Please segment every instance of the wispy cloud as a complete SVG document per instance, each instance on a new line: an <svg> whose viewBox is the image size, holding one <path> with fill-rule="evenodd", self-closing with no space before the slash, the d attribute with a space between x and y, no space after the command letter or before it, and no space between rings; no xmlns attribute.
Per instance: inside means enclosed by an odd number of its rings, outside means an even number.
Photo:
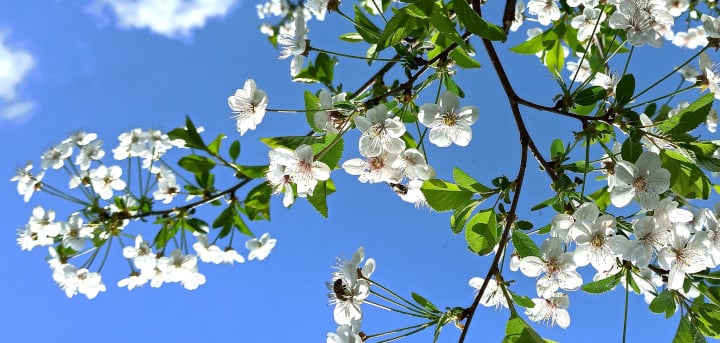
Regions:
<svg viewBox="0 0 720 343"><path fill-rule="evenodd" d="M33 106L31 102L25 101L18 99L17 88L23 81L28 73L35 65L35 60L29 52L19 49L15 49L10 46L5 44L5 34L0 31L0 118L7 120L17 120L23 118L29 113Z"/></svg>
<svg viewBox="0 0 720 343"><path fill-rule="evenodd" d="M223 17L234 7L238 0L96 0L96 10L110 9L114 14L120 27L131 29L147 29L161 35L172 38L185 37L190 36L193 30L204 27L208 19L216 17Z"/></svg>

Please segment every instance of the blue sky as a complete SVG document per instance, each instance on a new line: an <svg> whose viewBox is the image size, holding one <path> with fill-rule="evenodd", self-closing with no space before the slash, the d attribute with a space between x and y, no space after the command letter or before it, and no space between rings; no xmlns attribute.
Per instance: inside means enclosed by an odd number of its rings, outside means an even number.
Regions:
<svg viewBox="0 0 720 343"><path fill-rule="evenodd" d="M491 258L475 256L465 248L464 238L450 233L447 213L437 214L426 208L417 209L397 199L387 186L361 184L339 169L332 174L339 191L329 199L330 219L323 219L301 198L291 210L282 209L281 198L273 199L273 222L250 223L257 236L268 231L279 242L268 259L231 266L200 265L208 283L193 292L174 284L157 289L147 286L129 292L114 285L130 271L117 248L102 272L108 290L91 301L79 296L69 299L55 285L45 259L46 250L21 251L15 243L15 230L27 222L33 207L39 204L56 210L63 219L75 209L44 194L36 194L30 203L23 203L12 182L0 182L0 194L4 194L0 214L6 226L0 242L0 253L9 271L0 287L6 310L4 342L161 340L182 342L231 340L241 342L324 341L326 332L336 331L324 283L328 280L337 255L349 257L360 246L378 262L374 278L401 294L420 293L440 307L469 306L474 292L466 283L472 277L484 275ZM215 8L199 8L181 25L155 16L149 28L129 9L118 15L111 5L88 1L5 1L0 4L0 63L11 61L11 71L0 87L0 156L4 156L2 175L9 179L28 159L38 163L40 154L78 129L98 133L108 149L116 144L118 134L137 127L169 130L183 125L185 114L204 127L209 137L221 133L238 140L226 99L250 77L268 93L272 108L302 108L304 90L317 91L319 86L291 83L287 60L277 60L278 52L259 31L254 1L218 1ZM519 151L516 132L502 92L490 67L463 73L457 80L467 95L460 103L480 107L480 118L473 128L474 137L469 149L429 149L429 158L441 177L449 178L453 163L485 182L498 175L515 176ZM570 293L572 325L567 330L539 327L542 335L556 340L594 342L619 341L621 333L623 288L599 297L577 292ZM241 163L266 164L267 148L256 140L260 137L305 134L304 116L269 113L258 130L242 136ZM554 82L532 56L504 55L519 93L550 103ZM629 341L669 341L677 324L677 317L667 320L649 312L641 296L630 294ZM555 215L548 210L530 214L529 207L547 197L548 179L532 164L521 201L521 214L543 226ZM555 126L564 128L561 138L568 140L579 124L528 110L526 116L531 133L536 134L540 148L547 152ZM480 310L475 318L469 341L499 341L508 311ZM348 49L337 45L336 35L352 31L347 22L331 15L324 22L310 21L310 37L320 48ZM392 329L413 321L367 307L363 329L369 333ZM343 62L335 70L347 89L355 89L370 72L362 62ZM664 55L645 47L636 52L661 65L680 64L692 52L672 48ZM535 281L509 271L505 279L517 279L517 291L533 297ZM443 330L442 342L456 341L460 331L450 325ZM637 70L639 80L653 76L652 63ZM358 156L356 146L350 142L342 161ZM429 334L420 334L405 341L427 343ZM152 226L132 225L132 232L151 232ZM480 49L476 57L485 66L490 65ZM62 176L47 176L47 180L64 182ZM193 19L211 15L202 25Z"/></svg>

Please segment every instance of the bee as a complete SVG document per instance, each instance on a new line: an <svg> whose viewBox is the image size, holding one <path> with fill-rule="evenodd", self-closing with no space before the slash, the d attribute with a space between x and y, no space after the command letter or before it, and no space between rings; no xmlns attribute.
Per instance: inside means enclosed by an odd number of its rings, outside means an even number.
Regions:
<svg viewBox="0 0 720 343"><path fill-rule="evenodd" d="M341 278L338 278L333 284L332 290L335 295L336 299L340 301L347 301L351 299L352 294L345 284Z"/></svg>

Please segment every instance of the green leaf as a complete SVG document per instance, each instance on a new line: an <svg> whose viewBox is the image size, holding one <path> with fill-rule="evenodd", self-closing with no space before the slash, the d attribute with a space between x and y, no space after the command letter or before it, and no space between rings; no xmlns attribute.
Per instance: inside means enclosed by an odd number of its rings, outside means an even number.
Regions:
<svg viewBox="0 0 720 343"><path fill-rule="evenodd" d="M337 168L343 152L344 150L344 141L340 135L326 134L323 138L312 145L313 153L317 156L320 152L324 152L322 156L317 157L317 160L326 164L331 170Z"/></svg>
<svg viewBox="0 0 720 343"><path fill-rule="evenodd" d="M587 173L591 172L595 170L593 165L590 163L583 160L579 161L576 161L572 163L568 164L564 164L563 163L562 168L566 170L578 173Z"/></svg>
<svg viewBox="0 0 720 343"><path fill-rule="evenodd" d="M184 220L185 228L193 232L197 232L199 233L206 234L209 232L209 228L208 224L204 221L197 218L189 218Z"/></svg>
<svg viewBox="0 0 720 343"><path fill-rule="evenodd" d="M607 186L604 186L604 187L596 191L589 195L590 198L593 199L598 206L600 210L605 210L609 205L611 201L610 202L610 197Z"/></svg>
<svg viewBox="0 0 720 343"><path fill-rule="evenodd" d="M505 41L506 37L505 32L498 26L487 22L475 12L465 0L450 0L455 10L460 22L471 32L483 38L495 41Z"/></svg>
<svg viewBox="0 0 720 343"><path fill-rule="evenodd" d="M607 91L603 87L599 86L592 86L584 89L577 94L575 98L575 102L577 105L586 106L593 105L599 101L604 99L607 95Z"/></svg>
<svg viewBox="0 0 720 343"><path fill-rule="evenodd" d="M639 140L635 140L631 138L629 138L623 142L621 149L621 155L623 160L628 161L634 163L643 152L643 147Z"/></svg>
<svg viewBox="0 0 720 343"><path fill-rule="evenodd" d="M458 234L462 231L465 226L470 215L481 202L474 200L464 206L456 209L453 213L450 218L450 223L451 229L454 234Z"/></svg>
<svg viewBox="0 0 720 343"><path fill-rule="evenodd" d="M562 140L558 139L555 139L551 144L551 158L562 158L565 154L565 146Z"/></svg>
<svg viewBox="0 0 720 343"><path fill-rule="evenodd" d="M250 237L255 237L255 236L249 228L242 218L239 213L242 211L240 208L237 208L238 213L233 217L233 225L242 233Z"/></svg>
<svg viewBox="0 0 720 343"><path fill-rule="evenodd" d="M324 137L304 136L286 136L282 137L272 137L262 138L259 140L269 147L273 149L282 147L294 150L300 146L305 144L308 145L312 145L319 142L324 142Z"/></svg>
<svg viewBox="0 0 720 343"><path fill-rule="evenodd" d="M380 36L380 30L362 11L358 6L354 6L355 16L355 26L362 38L367 42L371 44L375 44Z"/></svg>
<svg viewBox="0 0 720 343"><path fill-rule="evenodd" d="M453 167L453 178L457 185L467 190L482 194L483 193L487 193L493 191L486 186L485 186L468 174L457 167Z"/></svg>
<svg viewBox="0 0 720 343"><path fill-rule="evenodd" d="M703 303L701 304L693 305L693 310L695 314L697 321L696 320L697 327L702 334L715 338L720 338L720 306L708 303Z"/></svg>
<svg viewBox="0 0 720 343"><path fill-rule="evenodd" d="M540 250L530 237L526 234L520 231L516 230L512 232L511 238L516 251L520 257L535 256L540 256Z"/></svg>
<svg viewBox="0 0 720 343"><path fill-rule="evenodd" d="M505 337L502 342L505 343L545 343L546 341L527 323L521 318L512 314L506 325Z"/></svg>
<svg viewBox="0 0 720 343"><path fill-rule="evenodd" d="M473 192L463 189L452 183L438 179L425 180L421 189L430 207L439 212L448 211L459 207L468 202L472 196Z"/></svg>
<svg viewBox="0 0 720 343"><path fill-rule="evenodd" d="M217 155L219 151L222 141L222 140L227 137L223 134L219 134L207 147L207 151L213 155Z"/></svg>
<svg viewBox="0 0 720 343"><path fill-rule="evenodd" d="M256 179L260 179L265 178L267 173L268 165L254 166L247 166L237 165L238 172L244 176L248 178Z"/></svg>
<svg viewBox="0 0 720 343"><path fill-rule="evenodd" d="M450 52L449 57L453 59L456 63L459 66L466 69L480 68L481 64L467 53L467 52L460 47L457 47Z"/></svg>
<svg viewBox="0 0 720 343"><path fill-rule="evenodd" d="M510 294L514 303L519 306L526 308L531 308L535 307L535 303L529 297L516 294L517 293L510 292Z"/></svg>
<svg viewBox="0 0 720 343"><path fill-rule="evenodd" d="M425 298L418 294L417 293L411 292L411 296L415 301L417 303L424 308L434 313L438 313L440 312L438 308L433 304Z"/></svg>
<svg viewBox="0 0 720 343"><path fill-rule="evenodd" d="M635 89L635 80L633 74L625 74L619 81L616 87L615 96L615 105L620 107L628 103L632 97Z"/></svg>
<svg viewBox="0 0 720 343"><path fill-rule="evenodd" d="M402 11L398 11L387 23L385 28L376 43L378 52L383 50L388 47L390 47L402 41L415 26L415 21L417 18L411 16Z"/></svg>
<svg viewBox="0 0 720 343"><path fill-rule="evenodd" d="M272 189L267 182L262 182L248 193L245 199L245 210L247 215L250 220L270 220L270 207L269 205Z"/></svg>
<svg viewBox="0 0 720 343"><path fill-rule="evenodd" d="M325 180L317 183L312 195L308 195L307 199L310 203L323 217L327 218L328 216L327 196L333 193L335 190L334 183L330 180Z"/></svg>
<svg viewBox="0 0 720 343"><path fill-rule="evenodd" d="M351 32L341 35L339 38L344 41L353 43L358 42L362 42L363 38L359 33L355 32Z"/></svg>
<svg viewBox="0 0 720 343"><path fill-rule="evenodd" d="M711 109L714 98L713 93L708 93L697 100L671 118L664 121L658 125L658 128L664 132L672 135L689 132L696 128L706 120L707 116Z"/></svg>
<svg viewBox="0 0 720 343"><path fill-rule="evenodd" d="M307 83L320 82L327 86L332 86L334 75L334 68L338 61L336 57L330 57L327 53L319 52L314 63L309 62L307 67L301 70L293 79L294 81Z"/></svg>
<svg viewBox="0 0 720 343"><path fill-rule="evenodd" d="M516 46L510 48L510 50L516 53L520 54L529 55L533 55L544 50L545 48L543 41L543 36L544 35L540 34Z"/></svg>
<svg viewBox="0 0 720 343"><path fill-rule="evenodd" d="M475 253L481 255L486 255L493 251L493 249L497 242L497 229L496 216L493 208L482 210L477 213L468 221L466 230L465 231L465 236L469 249Z"/></svg>
<svg viewBox="0 0 720 343"><path fill-rule="evenodd" d="M189 155L181 158L178 163L182 168L190 172L194 173L198 173L207 172L214 168L216 164L213 160L209 158L204 156L194 155Z"/></svg>
<svg viewBox="0 0 720 343"><path fill-rule="evenodd" d="M241 146L238 140L234 140L229 149L229 154L233 162L236 161L239 156L241 148Z"/></svg>
<svg viewBox="0 0 720 343"><path fill-rule="evenodd" d="M649 309L654 313L665 313L665 317L668 318L674 314L676 310L676 306L671 292L667 289L666 289L653 299L649 305Z"/></svg>
<svg viewBox="0 0 720 343"><path fill-rule="evenodd" d="M560 73L564 67L564 50L561 44L559 39L552 41L545 41L544 43L552 42L551 48L545 51L544 58L544 63L550 72L557 77L560 77Z"/></svg>
<svg viewBox="0 0 720 343"><path fill-rule="evenodd" d="M185 141L185 147L193 149L197 149L206 150L206 146L193 123L190 118L186 115L186 128L178 128L173 130L168 133L168 136L172 139L179 139Z"/></svg>
<svg viewBox="0 0 720 343"><path fill-rule="evenodd" d="M618 273L604 279L599 280L588 283L582 286L582 290L588 293L595 294L599 294L607 292L615 288L620 282L624 276L623 273Z"/></svg>
<svg viewBox="0 0 720 343"><path fill-rule="evenodd" d="M670 184L670 189L679 195L686 198L697 198L708 199L712 184L702 170L696 165L677 152L668 150L662 150L660 156L662 163L662 167L671 173Z"/></svg>
<svg viewBox="0 0 720 343"><path fill-rule="evenodd" d="M448 76L443 78L443 83L446 89L451 93L461 98L464 98L465 96L464 92L462 90L455 82L452 78Z"/></svg>
<svg viewBox="0 0 720 343"><path fill-rule="evenodd" d="M676 334L673 339L672 343L705 343L707 342L703 335L698 331L697 327L688 320L686 316L682 316L680 320Z"/></svg>
<svg viewBox="0 0 720 343"><path fill-rule="evenodd" d="M315 120L315 114L320 108L320 102L319 98L310 92L305 90L304 95L305 113L307 121L310 127L316 132L321 132L324 128L317 127Z"/></svg>

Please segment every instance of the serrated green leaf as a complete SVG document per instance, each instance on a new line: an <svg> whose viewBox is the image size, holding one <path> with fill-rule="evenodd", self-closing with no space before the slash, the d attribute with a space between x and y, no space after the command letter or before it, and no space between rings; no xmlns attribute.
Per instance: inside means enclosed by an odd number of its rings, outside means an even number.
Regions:
<svg viewBox="0 0 720 343"><path fill-rule="evenodd" d="M540 34L516 46L510 48L510 50L518 54L533 55L544 50L545 48L543 41L543 36L544 35Z"/></svg>
<svg viewBox="0 0 720 343"><path fill-rule="evenodd" d="M515 230L512 234L511 238L516 251L520 257L535 256L540 256L540 250L530 237L526 234L520 231Z"/></svg>
<svg viewBox="0 0 720 343"><path fill-rule="evenodd" d="M720 338L720 306L708 303L703 303L701 304L694 304L692 307L694 313L697 320L696 323L697 327L701 333L707 336L715 338Z"/></svg>
<svg viewBox="0 0 720 343"><path fill-rule="evenodd" d="M200 219L196 218L189 218L184 220L186 230L187 229L188 229L193 232L197 232L199 233L206 234L209 232L209 228L208 224L204 221Z"/></svg>
<svg viewBox="0 0 720 343"><path fill-rule="evenodd" d="M457 47L450 52L449 57L453 59L460 68L469 69L480 68L481 64L464 50L460 47Z"/></svg>
<svg viewBox="0 0 720 343"><path fill-rule="evenodd" d="M188 171L194 173L198 173L207 172L214 168L216 164L213 160L209 158L204 156L194 155L189 155L181 158L178 162L179 166Z"/></svg>
<svg viewBox="0 0 720 343"><path fill-rule="evenodd" d="M414 28L415 24L414 22L415 18L401 11L399 11L388 21L385 28L376 43L377 45L377 51L381 51L398 43L408 36L408 33Z"/></svg>
<svg viewBox="0 0 720 343"><path fill-rule="evenodd" d="M270 220L270 198L273 190L267 182L263 182L248 192L244 202L246 214L250 220Z"/></svg>
<svg viewBox="0 0 720 343"><path fill-rule="evenodd" d="M229 149L229 154L233 162L236 161L240 154L241 146L239 140L234 140L236 141L233 141Z"/></svg>
<svg viewBox="0 0 720 343"><path fill-rule="evenodd" d="M616 86L615 97L615 106L622 106L628 103L632 98L635 88L635 80L633 74L626 74L619 80Z"/></svg>
<svg viewBox="0 0 720 343"><path fill-rule="evenodd" d="M512 314L506 325L505 336L502 342L505 343L545 343L546 341L528 324L521 318Z"/></svg>
<svg viewBox="0 0 720 343"><path fill-rule="evenodd" d="M461 88L458 86L452 78L448 76L443 78L443 83L447 91L459 97L460 98L464 98L465 95Z"/></svg>
<svg viewBox="0 0 720 343"><path fill-rule="evenodd" d="M458 234L462 231L465 226L470 215L480 203L479 201L472 201L466 205L456 209L453 213L450 218L450 223L451 229L454 234Z"/></svg>
<svg viewBox="0 0 720 343"><path fill-rule="evenodd" d="M355 18L355 27L363 39L367 42L372 44L376 43L380 34L380 30L363 12L357 5L354 6Z"/></svg>
<svg viewBox="0 0 720 343"><path fill-rule="evenodd" d="M678 328L674 337L672 343L708 343L704 337L694 325L684 316L682 316L679 323Z"/></svg>
<svg viewBox="0 0 720 343"><path fill-rule="evenodd" d="M621 149L621 155L623 160L628 161L634 163L643 152L643 146L639 141L629 138L623 142Z"/></svg>
<svg viewBox="0 0 720 343"><path fill-rule="evenodd" d="M704 95L674 116L664 121L657 126L662 131L671 135L685 133L693 130L706 121L707 116L711 109L714 99L713 93L709 93Z"/></svg>
<svg viewBox="0 0 720 343"><path fill-rule="evenodd" d="M712 185L707 176L698 166L688 160L676 151L663 150L660 155L662 167L671 173L670 184L670 189L683 197L692 199L697 198L708 199Z"/></svg>
<svg viewBox="0 0 720 343"><path fill-rule="evenodd" d="M206 146L193 123L189 117L190 116L186 116L186 128L178 128L173 130L168 133L169 138L173 139L179 139L185 141L185 147L193 149L200 149L205 150Z"/></svg>
<svg viewBox="0 0 720 343"><path fill-rule="evenodd" d="M333 192L334 192L334 185L331 180L327 180L318 182L314 190L312 195L308 195L307 199L312 206L326 219L328 215L327 196Z"/></svg>
<svg viewBox="0 0 720 343"><path fill-rule="evenodd" d="M319 82L327 86L331 86L334 78L334 68L338 61L336 57L330 57L327 53L319 52L314 63L309 62L307 67L301 70L293 79L295 81L308 83Z"/></svg>
<svg viewBox="0 0 720 343"><path fill-rule="evenodd" d="M484 38L495 41L505 41L506 37L505 32L498 26L487 22L475 12L465 0L451 0L451 2L460 22L472 33Z"/></svg>
<svg viewBox="0 0 720 343"><path fill-rule="evenodd" d="M674 314L676 309L676 305L673 298L672 293L666 289L659 294L653 299L649 305L649 309L654 313L665 313L667 319Z"/></svg>
<svg viewBox="0 0 720 343"><path fill-rule="evenodd" d="M344 150L344 141L341 136L332 134L326 134L323 139L317 142L312 145L313 151L318 161L325 163L331 170L337 168L343 152ZM322 152L321 156L317 157L320 152Z"/></svg>
<svg viewBox="0 0 720 343"><path fill-rule="evenodd" d="M565 61L564 50L559 39L552 41L544 41L543 44L548 44L548 42L552 42L552 46L546 50L543 56L545 65L551 73L557 77L560 77L560 73L564 67L564 59Z"/></svg>
<svg viewBox="0 0 720 343"><path fill-rule="evenodd" d="M227 224L228 223L232 224L232 218L235 214L235 212L232 206L228 206L219 214L213 222L212 225L213 228L218 228L223 226Z"/></svg>
<svg viewBox="0 0 720 343"><path fill-rule="evenodd" d="M431 179L424 182L421 189L430 207L439 212L448 211L459 207L465 204L469 201L473 194L472 192L461 188L455 184L439 179Z"/></svg>
<svg viewBox="0 0 720 343"><path fill-rule="evenodd" d="M453 178L458 186L467 190L477 193L487 193L493 191L486 186L485 186L468 174L462 170L457 167L453 167Z"/></svg>
<svg viewBox="0 0 720 343"><path fill-rule="evenodd" d="M314 132L320 132L325 129L318 127L315 121L315 113L320 109L319 106L320 102L319 98L310 92L305 90L304 95L304 100L306 120Z"/></svg>
<svg viewBox="0 0 720 343"><path fill-rule="evenodd" d="M615 288L620 282L624 276L623 273L619 273L606 278L588 283L587 283L582 286L582 290L588 293L595 294L599 294L607 292Z"/></svg>
<svg viewBox="0 0 720 343"><path fill-rule="evenodd" d="M236 165L238 172L244 176L248 178L256 179L261 178L259 179L265 178L268 170L268 165L254 166L250 166Z"/></svg>
<svg viewBox="0 0 720 343"><path fill-rule="evenodd" d="M497 244L497 229L496 216L493 208L482 210L475 214L467 223L465 234L466 241L470 250L479 255L486 255L493 251L494 246Z"/></svg>

